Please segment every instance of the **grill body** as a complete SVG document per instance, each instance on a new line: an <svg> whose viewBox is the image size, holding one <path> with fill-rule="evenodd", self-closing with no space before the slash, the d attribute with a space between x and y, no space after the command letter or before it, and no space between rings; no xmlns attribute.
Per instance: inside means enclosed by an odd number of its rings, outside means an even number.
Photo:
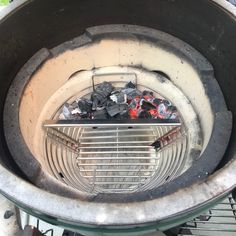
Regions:
<svg viewBox="0 0 236 236"><path fill-rule="evenodd" d="M95 21L97 25L121 23L142 25L167 32L187 42L208 58L215 70L215 75L224 95L228 107L235 117L236 109L236 102L234 95L236 84L235 76L236 72L235 61L236 55L235 44L236 38L235 23L236 13L228 4L221 1L198 0L154 1L150 0L140 1L127 0L123 1L102 1L98 3L94 1L43 1L37 0L33 1L19 1L1 13L0 28L0 81L1 85L0 108L3 110L6 95L13 78L26 61L37 51L45 46L51 48L78 35L83 34L83 29L92 26ZM130 203L125 207L120 204L103 204L87 203L80 200L60 197L38 188L29 183L27 179L12 159L4 138L1 115L1 136L0 149L1 163L0 188L2 193L13 202L31 214L47 221L91 235L97 235L98 231L106 234L115 233L125 233L129 235L138 235L158 229L163 230L186 221L219 201L235 187L235 169L236 131L234 125L230 143L218 171L208 179L190 186L185 182L181 185L182 189L173 186L172 193L163 191L165 196L140 203ZM220 136L223 129L217 131ZM199 168L196 172L197 181ZM214 155L210 152L207 156ZM9 31L10 27L15 31ZM37 174L33 173L32 178Z"/></svg>

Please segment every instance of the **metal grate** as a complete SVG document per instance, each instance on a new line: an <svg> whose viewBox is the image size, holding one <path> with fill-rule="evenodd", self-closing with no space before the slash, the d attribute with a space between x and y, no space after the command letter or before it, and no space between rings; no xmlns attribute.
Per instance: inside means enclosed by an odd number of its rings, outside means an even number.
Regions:
<svg viewBox="0 0 236 236"><path fill-rule="evenodd" d="M88 180L93 190L96 186L101 190L117 191L132 190L142 185L154 175L158 162L158 157L154 148L150 145L155 138L152 128L145 128L138 126L129 128L117 127L108 128L98 127L95 132L90 128L83 129L80 139L81 140L80 147L81 149L80 154L77 158L77 164L82 176Z"/></svg>
<svg viewBox="0 0 236 236"><path fill-rule="evenodd" d="M45 144L45 154L49 169L54 176L65 183L77 189L91 193L106 192L129 192L148 189L171 180L180 174L185 162L187 146L187 139L180 122L168 123L140 121L137 120L128 122L99 122L95 120L91 121L70 121L48 121L43 125L46 129ZM160 146L153 145L158 139Z"/></svg>
<svg viewBox="0 0 236 236"><path fill-rule="evenodd" d="M232 197L231 196L227 197L224 201L208 211L189 222L188 222L183 226L181 228L178 235L181 236L193 235L194 236L232 236L236 235L236 204Z"/></svg>

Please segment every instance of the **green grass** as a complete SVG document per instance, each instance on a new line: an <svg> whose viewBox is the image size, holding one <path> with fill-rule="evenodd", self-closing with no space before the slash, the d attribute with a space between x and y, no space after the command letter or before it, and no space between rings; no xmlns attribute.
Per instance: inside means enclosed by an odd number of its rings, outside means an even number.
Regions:
<svg viewBox="0 0 236 236"><path fill-rule="evenodd" d="M3 6L8 4L9 2L9 0L0 0L0 6Z"/></svg>

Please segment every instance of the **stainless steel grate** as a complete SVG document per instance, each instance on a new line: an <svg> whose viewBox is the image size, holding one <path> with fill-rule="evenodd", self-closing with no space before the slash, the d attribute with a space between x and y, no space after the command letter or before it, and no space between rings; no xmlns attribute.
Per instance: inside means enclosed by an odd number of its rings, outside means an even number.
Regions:
<svg viewBox="0 0 236 236"><path fill-rule="evenodd" d="M142 185L152 177L156 169L158 162L158 157L154 148L149 144L156 138L151 128L143 128L139 126L132 128L126 128L118 127L106 128L98 127L95 134L90 128L83 129L80 139L82 141L80 144L81 151L79 157L77 157L77 163L83 177L88 179L92 187L98 186L101 190L117 191L132 190ZM106 143L108 139L110 143Z"/></svg>
<svg viewBox="0 0 236 236"><path fill-rule="evenodd" d="M49 121L44 124L46 130L45 143L45 154L49 169L56 178L77 189L91 193L106 192L129 192L148 189L171 180L180 174L186 160L187 140L184 129L179 122L169 123L160 123L156 122L152 123L133 121L131 123L123 122L104 122L93 121L87 122L66 120L57 122L53 121ZM161 145L157 148L152 144L159 140Z"/></svg>

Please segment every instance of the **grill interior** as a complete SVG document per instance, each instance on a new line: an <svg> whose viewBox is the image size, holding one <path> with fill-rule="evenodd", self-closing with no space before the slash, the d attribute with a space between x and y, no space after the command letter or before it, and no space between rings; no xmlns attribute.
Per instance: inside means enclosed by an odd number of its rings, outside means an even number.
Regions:
<svg viewBox="0 0 236 236"><path fill-rule="evenodd" d="M44 158L49 172L60 181L67 185L84 192L93 194L104 193L127 193L147 190L164 184L174 179L182 173L188 168L189 152L187 131L183 121L166 120L166 123L162 121L145 119L131 120L98 120L60 120L60 115L62 107L60 107L54 114L51 120L46 120L44 124ZM127 77L127 73L121 74L112 71L107 74L95 75L91 77L91 86L83 96L85 98L90 99L94 87L105 80L111 82L115 88L121 88L131 80L142 91L151 89L140 85L138 76L134 73ZM168 140L163 142L161 147L157 149L152 145L155 141L169 135L169 134L174 133ZM66 102L71 103L75 98L79 96L77 90L77 95L69 98ZM162 94L152 90L158 98L164 98Z"/></svg>
<svg viewBox="0 0 236 236"><path fill-rule="evenodd" d="M50 185L59 185L55 189L65 188L64 184L73 188L66 188L76 194L95 195L99 193L135 193L156 188L172 181L192 167L193 163L199 159L207 147L212 133L214 118L210 101L202 82L205 74L198 73L198 68L192 66L189 60L160 45L155 45L152 41L130 38L129 34L124 39L117 36L111 39L105 32L101 40L92 39L92 43L77 45L75 49L69 50L66 43L51 50L54 58L47 57L40 67L29 77L25 77L25 82L19 94L23 94L19 107L19 128L25 143L33 155L28 155L29 159L39 164ZM156 98L169 100L177 108L181 124L167 124L163 123L159 125L149 121L145 125L135 121L124 125L119 122L110 123L106 120L99 124L87 124L70 123L58 123L65 103L71 104L81 98L90 99L95 87L105 81L112 83L114 88L122 88L131 81L139 91L151 90ZM161 138L181 126L177 135L159 148L155 149L152 145L156 140ZM39 175L37 182L41 188L45 184ZM205 66L210 70L213 70L206 62ZM198 53L190 56L201 57ZM54 124L47 123L50 119ZM17 93L12 88L11 93ZM156 58L163 58L163 60L156 60ZM59 182L54 180L51 176L56 178ZM31 169L32 174L37 173ZM145 53L140 55L140 50ZM106 51L107 53L97 53ZM186 51L186 56L190 55ZM9 92L9 102L11 97ZM6 107L10 110L11 106ZM170 67L166 65L174 65Z"/></svg>

